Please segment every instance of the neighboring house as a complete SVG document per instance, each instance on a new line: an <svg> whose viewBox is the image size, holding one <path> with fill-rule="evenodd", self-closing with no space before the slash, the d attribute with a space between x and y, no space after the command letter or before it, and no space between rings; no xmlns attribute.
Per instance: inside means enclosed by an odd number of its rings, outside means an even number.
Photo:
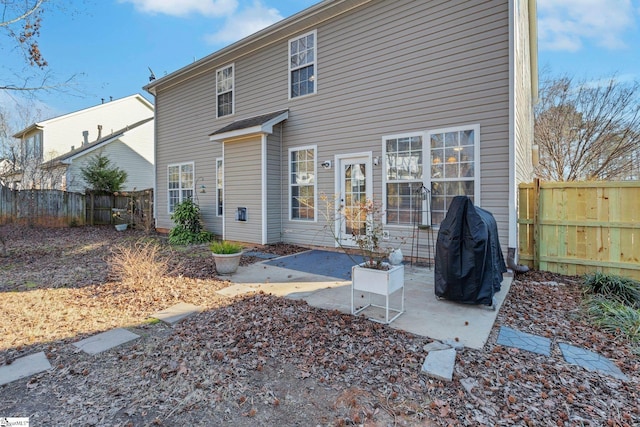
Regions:
<svg viewBox="0 0 640 427"><path fill-rule="evenodd" d="M453 197L464 193L495 216L503 249L509 248L512 262L517 244L517 184L532 179L533 102L537 95L536 20L534 0L413 1L407 0L326 0L145 86L156 98L156 225L160 230L173 227L170 216L177 203L193 197L200 206L205 227L226 239L261 244L280 242L317 246L335 246L327 227L322 194L347 206L369 197L382 203L386 230L392 238L405 235L408 254L416 221L438 228ZM420 195L422 186L431 191L430 210ZM351 240L350 229L342 228L340 237L347 245Z"/></svg>
<svg viewBox="0 0 640 427"><path fill-rule="evenodd" d="M121 134L126 129L140 126L143 121L147 122L154 117L154 106L138 93L130 96L102 103L96 106L35 123L12 136L20 140L20 152L15 154L15 163L19 166L11 178L21 188L54 188L64 190L84 191L84 184L76 179L78 173L70 165L77 157L60 157L68 153L85 153L94 150L84 150L98 141L104 150L109 145L109 156L114 166L127 165L134 174L129 176L129 180L143 182L147 185L153 182L153 125L144 126L128 136L129 140L113 139L116 134ZM114 141L128 147L127 150L115 148ZM145 158L145 168L137 168L140 164L140 158ZM137 159L127 159L121 156L128 156L133 151Z"/></svg>
<svg viewBox="0 0 640 427"><path fill-rule="evenodd" d="M122 190L127 191L147 189L154 187L153 144L154 129L153 124L153 118L148 118L116 131L96 141L77 148L42 165L41 168L51 171L50 176L63 176L63 180L66 184L66 191L75 192L84 192L89 187L82 177L82 169L87 166L94 156L101 155L108 157L111 161L111 167L117 167L127 173L127 179L123 185Z"/></svg>
<svg viewBox="0 0 640 427"><path fill-rule="evenodd" d="M12 177L14 169L14 164L10 159L4 158L0 158L0 185L3 185L7 186L12 185L13 182Z"/></svg>

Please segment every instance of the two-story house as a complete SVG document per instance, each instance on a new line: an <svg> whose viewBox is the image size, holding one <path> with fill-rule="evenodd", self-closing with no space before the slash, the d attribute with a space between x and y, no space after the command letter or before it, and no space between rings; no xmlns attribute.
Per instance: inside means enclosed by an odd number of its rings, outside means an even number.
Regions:
<svg viewBox="0 0 640 427"><path fill-rule="evenodd" d="M173 227L170 217L177 203L193 197L200 206L205 227L226 239L261 244L280 242L316 246L334 246L323 211L323 195L347 208L369 198L382 204L385 231L391 237L412 235L417 222L438 228L453 197L466 194L496 217L502 248L509 248L512 262L517 244L517 183L532 180L533 103L537 85L535 0L454 1L380 0L325 0L149 84L144 88L156 97L156 225L160 230ZM349 224L339 220L339 238L348 244L351 238Z"/></svg>
<svg viewBox="0 0 640 427"><path fill-rule="evenodd" d="M90 156L100 153L110 158L111 164L125 170L129 177L123 189L128 190L154 187L154 133L153 126L154 106L140 94L130 96L102 103L92 107L38 122L31 125L12 136L20 140L20 152L15 154L15 169L11 175L9 185L18 188L50 188L81 192L87 187L82 178L81 169L87 162Z"/></svg>

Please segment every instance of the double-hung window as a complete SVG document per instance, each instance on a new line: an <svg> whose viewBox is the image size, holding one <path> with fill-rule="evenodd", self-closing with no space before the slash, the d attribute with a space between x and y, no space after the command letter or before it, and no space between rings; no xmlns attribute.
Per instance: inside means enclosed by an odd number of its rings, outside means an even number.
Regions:
<svg viewBox="0 0 640 427"><path fill-rule="evenodd" d="M176 205L188 199L192 199L194 192L194 162L186 163L170 165L168 167L168 212L173 213L175 209Z"/></svg>
<svg viewBox="0 0 640 427"><path fill-rule="evenodd" d="M232 64L216 71L216 117L221 117L234 114L234 65Z"/></svg>
<svg viewBox="0 0 640 427"><path fill-rule="evenodd" d="M412 225L417 222L422 224L422 216L423 212L421 190L423 183L423 134L407 134L403 135L385 137L383 145L385 153L386 184L385 188L386 196L386 223L392 225Z"/></svg>
<svg viewBox="0 0 640 427"><path fill-rule="evenodd" d="M316 93L317 77L317 60L316 39L317 35L316 30L289 41L289 97L292 98Z"/></svg>
<svg viewBox="0 0 640 427"><path fill-rule="evenodd" d="M427 132L430 146L430 178L432 221L436 225L441 223L444 219L451 202L455 196L463 195L467 196L475 203L479 203L479 141L480 133L479 124L465 127L435 130Z"/></svg>
<svg viewBox="0 0 640 427"><path fill-rule="evenodd" d="M36 132L24 140L22 147L22 157L24 162L28 162L30 160L34 160L38 162L42 161L43 159L42 132Z"/></svg>
<svg viewBox="0 0 640 427"><path fill-rule="evenodd" d="M216 161L216 196L217 216L223 216L223 178L224 174L223 163L223 159L219 158Z"/></svg>
<svg viewBox="0 0 640 427"><path fill-rule="evenodd" d="M290 164L289 168L290 204L290 218L293 220L304 220L315 221L316 191L316 146L309 147L293 148L289 150L289 160Z"/></svg>

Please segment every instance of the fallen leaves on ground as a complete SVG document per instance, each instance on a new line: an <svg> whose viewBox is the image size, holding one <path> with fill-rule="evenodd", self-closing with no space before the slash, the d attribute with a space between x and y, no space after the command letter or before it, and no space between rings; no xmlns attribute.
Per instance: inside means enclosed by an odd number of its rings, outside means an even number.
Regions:
<svg viewBox="0 0 640 427"><path fill-rule="evenodd" d="M463 349L458 352L453 381L449 383L427 377L420 369L426 355L424 345L432 341L343 313L313 308L305 303L258 293L228 300L214 292L230 284L215 277L215 266L205 246L175 249L176 271L161 280L132 289L109 279L106 257L111 247L122 240L145 237L103 229L82 228L65 230L11 229L10 258L1 259L0 362L9 363L22 355L45 351L53 370L0 387L0 416L30 415L33 425L226 425L244 426L267 425L567 425L638 425L639 417L640 362L630 342L590 326L580 307L581 292L578 278L532 272L516 277L484 350ZM613 360L630 379L625 382L566 364L556 347L561 341L593 350ZM117 326L125 326L142 337L134 342L94 356L85 354L69 344L85 336ZM550 338L553 347L550 357L495 344L500 325ZM172 327L146 321L149 314L180 301L203 306L207 310ZM303 249L280 244L275 250L285 254Z"/></svg>

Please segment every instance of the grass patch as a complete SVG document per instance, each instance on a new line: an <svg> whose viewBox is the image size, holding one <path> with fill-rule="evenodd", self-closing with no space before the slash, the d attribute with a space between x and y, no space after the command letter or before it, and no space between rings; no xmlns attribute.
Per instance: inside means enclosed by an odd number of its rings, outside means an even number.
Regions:
<svg viewBox="0 0 640 427"><path fill-rule="evenodd" d="M593 320L595 324L604 330L618 334L621 333L634 343L640 343L640 310L636 309L616 300L608 299L601 295L595 295L587 298L587 309L588 313Z"/></svg>
<svg viewBox="0 0 640 427"><path fill-rule="evenodd" d="M634 343L640 343L640 283L631 279L619 276L600 273L595 273L590 275L586 275L584 279L585 291L587 295L585 301L588 314L595 324L603 330L623 335Z"/></svg>
<svg viewBox="0 0 640 427"><path fill-rule="evenodd" d="M609 300L616 301L631 308L640 309L640 283L628 278L600 273L597 273L585 276L584 281L585 286L588 293L601 296Z"/></svg>

